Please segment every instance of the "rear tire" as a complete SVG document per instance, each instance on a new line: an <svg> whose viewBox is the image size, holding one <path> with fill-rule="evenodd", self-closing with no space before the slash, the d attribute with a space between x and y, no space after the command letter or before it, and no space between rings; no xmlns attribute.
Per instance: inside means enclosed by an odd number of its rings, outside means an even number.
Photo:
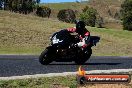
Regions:
<svg viewBox="0 0 132 88"><path fill-rule="evenodd" d="M82 54L78 54L77 59L76 58L75 62L77 65L81 65L85 64L85 63L90 57L92 53L92 49L90 48L86 51L82 52Z"/></svg>
<svg viewBox="0 0 132 88"><path fill-rule="evenodd" d="M53 58L54 57L50 54L52 54L49 49L46 48L41 54L39 57L39 62L43 65L47 65L51 63Z"/></svg>

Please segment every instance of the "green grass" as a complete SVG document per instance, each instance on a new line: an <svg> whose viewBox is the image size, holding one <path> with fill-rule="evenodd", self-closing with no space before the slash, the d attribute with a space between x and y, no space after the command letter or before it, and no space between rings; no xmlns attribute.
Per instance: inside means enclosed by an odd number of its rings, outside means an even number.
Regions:
<svg viewBox="0 0 132 88"><path fill-rule="evenodd" d="M36 54L38 55L50 44L50 40L49 42L50 37L53 33L66 28L75 26L74 24L70 24L51 19L46 18L42 18L35 16L29 15L25 15L8 12L4 11L0 11L0 54ZM91 27L87 27L87 28L91 33L91 35L96 35L101 37L101 39L99 43L98 43L96 47L93 47L93 55L114 56L121 56L123 55L128 56L132 56L132 36L131 38L132 32L128 31L111 29L99 28Z"/></svg>
<svg viewBox="0 0 132 88"><path fill-rule="evenodd" d="M32 47L23 47L19 46L21 47L15 47L17 48L13 47L9 46L10 47L4 47L4 46L0 48L0 54L27 54L34 55L38 55L45 49L43 48L33 47L35 46ZM30 46L30 45L29 44L29 46Z"/></svg>
<svg viewBox="0 0 132 88"><path fill-rule="evenodd" d="M0 80L0 88L98 88L96 87L101 88L105 88L106 86L110 86L106 88L116 88L114 87L118 88L119 85L121 86L119 88L131 88L132 86L132 80L130 83L122 84L124 83L120 84L116 83L118 84L88 84L79 86L77 83L76 78L76 76L74 75L72 76L63 76L53 77L49 77L33 78L23 79L7 80ZM118 73L110 73L113 74L120 74ZM129 74L127 73L120 73L123 74ZM132 74L130 73L129 73L130 75ZM132 76L130 76L131 77L132 79Z"/></svg>
<svg viewBox="0 0 132 88"><path fill-rule="evenodd" d="M72 24L66 24L55 20L49 19L45 19L34 16L27 15L22 15L8 12L2 11L0 11L0 53L4 54L11 53L27 53L31 54L34 53L39 54L45 47L49 45L49 39L52 33L63 28L66 28L67 26Z"/></svg>
<svg viewBox="0 0 132 88"><path fill-rule="evenodd" d="M131 47L132 42L132 38L131 36L132 32L128 31L121 30L107 29L103 28L105 29L91 28L90 31L94 33L93 34L97 35L101 37L101 40L98 46L96 48L95 46L94 53L95 51L96 55L100 55L111 56L111 55L114 56L131 56L132 54L132 50L131 52L132 46ZM99 50L100 50L100 53L96 51Z"/></svg>
<svg viewBox="0 0 132 88"><path fill-rule="evenodd" d="M78 3L74 2L70 2L68 3L54 3L44 4L40 4L40 6L45 6L51 8L52 12L51 10L51 14L50 17L56 19L57 19L57 15L60 10L65 9L73 9L71 10L76 11L76 18L79 19L80 13L81 11L82 13L82 9L88 5L87 3Z"/></svg>
<svg viewBox="0 0 132 88"><path fill-rule="evenodd" d="M79 9L86 6L88 4L86 3L78 3L74 2L70 2L68 3L54 3L44 4L40 4L40 6L43 5L49 7L54 10L68 9Z"/></svg>
<svg viewBox="0 0 132 88"><path fill-rule="evenodd" d="M76 83L77 85L76 81L76 77L74 76L67 76L63 77L48 77L38 78L24 79L14 80L0 81L0 88L62 88L67 87L72 88L76 88Z"/></svg>

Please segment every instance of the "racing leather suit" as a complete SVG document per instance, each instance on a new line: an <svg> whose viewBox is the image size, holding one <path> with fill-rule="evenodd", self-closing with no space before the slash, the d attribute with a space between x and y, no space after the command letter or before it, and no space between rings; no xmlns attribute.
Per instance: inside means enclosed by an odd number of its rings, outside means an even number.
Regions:
<svg viewBox="0 0 132 88"><path fill-rule="evenodd" d="M86 29L81 29L83 30L79 33L78 33L81 41L78 43L77 44L78 46L83 48L87 47L90 43L90 32L85 28ZM67 28L67 30L71 33L72 33L76 32L76 28L75 27L73 28Z"/></svg>

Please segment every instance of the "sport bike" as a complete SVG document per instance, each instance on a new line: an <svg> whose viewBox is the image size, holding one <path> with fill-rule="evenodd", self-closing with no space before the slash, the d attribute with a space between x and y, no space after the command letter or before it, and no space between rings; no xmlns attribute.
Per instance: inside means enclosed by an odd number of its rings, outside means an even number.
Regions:
<svg viewBox="0 0 132 88"><path fill-rule="evenodd" d="M55 33L51 36L50 40L51 44L47 47L46 48L41 54L39 57L39 62L43 65L47 65L51 63L52 61L61 62L69 62L74 61L75 63L80 65L85 63L90 57L92 53L92 49L91 48L92 46L96 46L96 43L99 42L100 38L101 37L95 36L90 36L90 38L89 45L85 48L78 47L77 44L80 40L81 41L78 35L79 34L71 34L66 30L62 30L60 31Z"/></svg>

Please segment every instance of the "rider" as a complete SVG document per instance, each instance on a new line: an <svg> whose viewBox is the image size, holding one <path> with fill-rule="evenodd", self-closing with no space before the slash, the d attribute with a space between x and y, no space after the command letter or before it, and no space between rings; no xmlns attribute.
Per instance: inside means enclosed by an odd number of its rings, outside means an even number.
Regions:
<svg viewBox="0 0 132 88"><path fill-rule="evenodd" d="M68 31L72 33L74 32L78 33L81 41L78 43L77 44L78 46L84 48L88 46L90 42L89 43L90 39L90 32L84 27L86 26L84 21L77 21L76 23L76 27L72 28L67 28Z"/></svg>

